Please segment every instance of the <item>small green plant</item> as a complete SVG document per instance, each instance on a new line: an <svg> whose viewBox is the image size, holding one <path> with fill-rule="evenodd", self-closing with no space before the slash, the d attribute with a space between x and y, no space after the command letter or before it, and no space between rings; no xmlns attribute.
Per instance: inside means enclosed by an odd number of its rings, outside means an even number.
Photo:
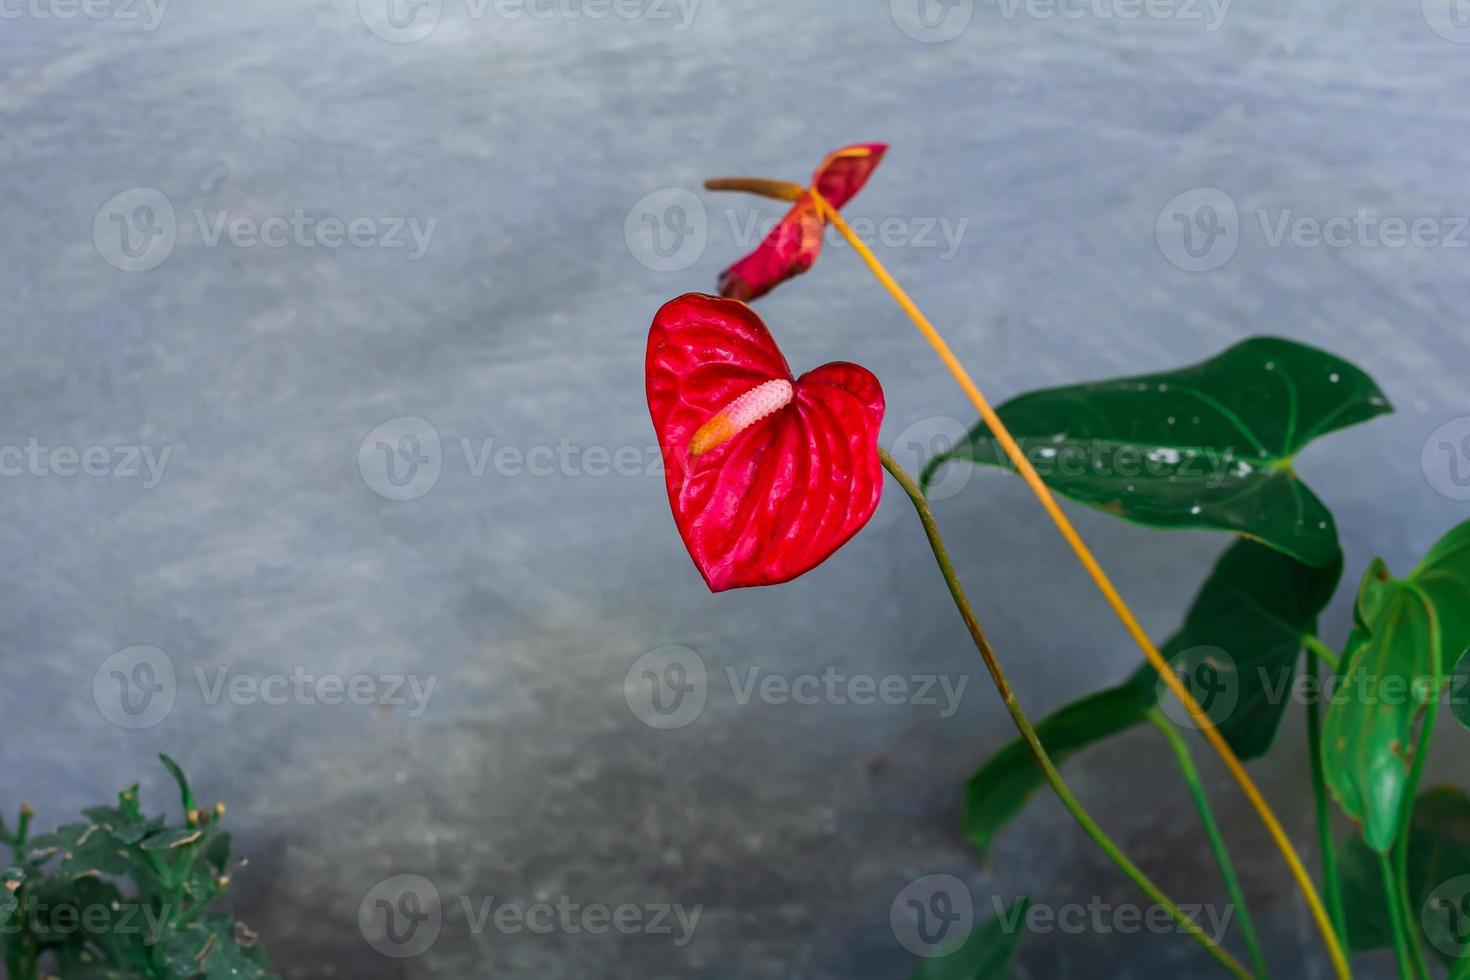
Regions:
<svg viewBox="0 0 1470 980"><path fill-rule="evenodd" d="M83 810L84 819L39 836L29 835L34 812L23 804L14 830L0 819L0 843L11 851L10 866L0 870L0 943L8 980L35 980L56 975L65 980L198 980L259 980L270 977L265 951L254 934L230 915L210 911L229 885L230 834L222 829L223 803L200 811L182 769L167 756L159 756L179 786L184 814L182 825L171 825L165 816L145 816L136 784L120 793L117 804Z"/></svg>

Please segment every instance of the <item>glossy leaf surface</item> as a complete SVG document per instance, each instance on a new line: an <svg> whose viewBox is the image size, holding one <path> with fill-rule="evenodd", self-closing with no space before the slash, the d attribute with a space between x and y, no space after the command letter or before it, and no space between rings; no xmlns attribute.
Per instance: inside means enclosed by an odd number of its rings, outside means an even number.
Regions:
<svg viewBox="0 0 1470 980"><path fill-rule="evenodd" d="M1180 631L1160 649L1167 660L1177 664L1191 652L1208 648L1215 677L1182 677L1232 748L1242 759L1254 759L1268 752L1290 699L1305 636L1316 633L1318 617L1330 600L1341 578L1342 558L1326 566L1312 567L1254 541L1241 539L1225 552L1191 605ZM1156 676L1152 667L1144 663L1138 672L1143 682ZM1159 698L1174 696L1161 688Z"/></svg>
<svg viewBox="0 0 1470 980"><path fill-rule="evenodd" d="M1323 767L1329 789L1345 813L1359 825L1367 845L1381 854L1389 849L1397 833L1411 766L1415 724L1424 708L1424 693L1419 686L1426 678L1439 677L1439 632L1433 608L1418 588L1408 581L1383 577L1387 571L1378 563L1370 569L1360 592L1359 609L1366 627L1366 640L1344 658L1341 686L1330 701L1323 725Z"/></svg>
<svg viewBox="0 0 1470 980"><path fill-rule="evenodd" d="M1330 353L1285 339L1262 337L1244 341L1206 362L1175 371L1040 390L1010 400L997 411L1047 484L1062 495L1137 523L1160 528L1229 531L1255 538L1308 564L1320 566L1333 563L1340 552L1334 520L1322 501L1292 472L1291 461L1302 448L1320 436L1391 411L1388 401L1367 373ZM983 422L950 452L936 457L924 471L923 486L933 482L939 467L962 461L1010 468L1009 462Z"/></svg>
<svg viewBox="0 0 1470 980"><path fill-rule="evenodd" d="M1446 670L1453 666L1470 647L1470 520L1458 525L1437 542L1410 577L1424 592L1435 606L1441 627Z"/></svg>

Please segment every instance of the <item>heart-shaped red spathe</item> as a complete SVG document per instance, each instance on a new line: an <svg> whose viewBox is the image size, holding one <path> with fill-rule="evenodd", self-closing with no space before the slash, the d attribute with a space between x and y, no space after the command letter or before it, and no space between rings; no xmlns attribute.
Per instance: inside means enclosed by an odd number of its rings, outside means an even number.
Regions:
<svg viewBox="0 0 1470 980"><path fill-rule="evenodd" d="M722 296L749 301L761 297L786 280L806 272L820 255L826 222L810 194L804 194L755 250L723 272L718 286ZM887 151L887 144L871 143L848 146L829 154L813 176L813 186L835 208L841 208L860 191Z"/></svg>
<svg viewBox="0 0 1470 980"><path fill-rule="evenodd" d="M865 368L845 362L831 362L795 378L761 318L743 302L690 293L664 305L656 315L650 332L646 361L647 396L652 419L664 455L667 489L675 522L690 554L712 592L789 581L823 562L867 523L882 497L882 470L877 441L885 406L879 381ZM789 395L789 402L743 428L726 440L696 455L690 448L697 434L749 392L777 380L791 384L770 386Z"/></svg>

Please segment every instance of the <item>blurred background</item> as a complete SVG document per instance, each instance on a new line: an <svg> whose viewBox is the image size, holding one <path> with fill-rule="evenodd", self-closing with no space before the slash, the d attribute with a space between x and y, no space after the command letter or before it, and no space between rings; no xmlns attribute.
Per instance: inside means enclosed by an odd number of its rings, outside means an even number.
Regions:
<svg viewBox="0 0 1470 980"><path fill-rule="evenodd" d="M1352 580L1374 554L1403 570L1468 509L1461 460L1425 448L1470 432L1465 386L1470 13L1449 1L1103 0L291 0L0 0L0 492L7 563L0 571L0 807L30 801L47 828L139 779L152 810L175 804L156 752L180 759L202 797L225 799L245 869L233 903L287 977L905 977L917 961L889 923L896 895L931 873L959 877L983 919L999 901L1131 903L1137 898L1050 798L1039 798L982 864L960 831L964 779L1012 734L905 500L890 491L869 527L822 567L787 586L710 595L685 553L669 515L642 383L650 317L666 299L713 283L782 213L774 202L702 192L705 176L745 173L805 181L826 152L849 141L889 141L892 151L847 216L870 221L875 246L996 400L1039 386L1180 366L1261 332L1323 346L1370 370L1399 412L1311 446L1299 469L1337 514ZM942 485L936 512L981 615L1033 717L1131 673L1138 654L1018 480L969 470ZM849 248L831 240L819 267L759 304L794 368L850 358L875 370L889 395L884 440L911 468L972 421L965 400ZM1218 876L1158 733L1139 729L1069 767L1075 787L1132 856L1183 902L1223 903ZM1067 506L1155 637L1174 629L1226 538L1150 531ZM1226 775L1198 752L1272 961L1327 977L1316 933L1278 858ZM1217 967L1180 936L1084 932L1026 937L1015 972L1028 977L1213 976ZM749 678L940 678L959 696L865 705L741 695ZM674 644L706 673L705 702L679 728L655 727L633 693L640 658ZM1291 710L1276 752L1253 772L1316 867L1301 708ZM406 882L435 901L434 936L406 947L359 923L359 911ZM486 908L633 906L637 929L497 929ZM1373 231L1384 218L1431 219L1432 239L1386 247ZM1276 232L1297 217L1353 223L1335 243ZM1343 588L1322 631L1338 645L1350 616ZM1207 240L1183 237L1207 206L1218 221Z"/></svg>

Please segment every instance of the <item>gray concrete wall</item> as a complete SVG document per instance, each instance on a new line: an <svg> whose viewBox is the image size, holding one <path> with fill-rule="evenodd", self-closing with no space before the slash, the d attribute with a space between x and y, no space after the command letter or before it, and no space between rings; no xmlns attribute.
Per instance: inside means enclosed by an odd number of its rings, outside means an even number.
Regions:
<svg viewBox="0 0 1470 980"><path fill-rule="evenodd" d="M173 803L154 752L174 753L206 796L224 798L246 855L235 901L290 977L903 977L915 961L889 927L889 907L905 885L932 872L958 875L987 915L994 897L1128 904L1135 896L1050 800L1039 800L983 866L959 834L962 782L1010 733L904 500L891 492L866 530L818 571L784 587L710 596L681 548L657 474L641 378L646 327L663 300L712 283L774 209L754 200L694 195L703 176L743 171L802 180L828 149L853 140L887 139L894 149L849 216L900 220L881 252L993 394L1195 361L1251 334L1271 332L1329 348L1371 369L1400 413L1314 445L1299 467L1337 513L1353 577L1375 553L1404 568L1466 510L1445 467L1420 460L1432 432L1467 415L1466 240L1452 219L1469 214L1470 35L1432 1L1394 4L1250 0L1123 20L1106 0L1066 7L964 0L928 34L906 1L627 3L640 17L591 19L584 8L435 2L395 30L374 0L137 3L67 20L64 0L25 0L0 22L0 445L99 450L91 477L40 451L0 481L0 748L6 809L29 799L48 826L140 777L153 804ZM1138 655L1016 480L986 471L937 506L963 575L1028 707L1038 715L1130 672ZM797 369L840 357L873 367L889 394L889 445L968 422L966 402L848 248L831 246L816 271L760 304ZM1163 745L1143 731L1099 750L1072 773L1078 790L1141 864L1187 901L1223 902L1222 891ZM1225 539L1149 532L1074 508L1077 521L1155 635L1171 630ZM1271 848L1219 767L1204 762L1271 956L1287 976L1327 976L1311 924ZM1087 934L1027 938L1020 976L1210 976L1214 966L1184 938ZM953 714L928 705L740 704L728 680L763 674L938 675L969 684ZM477 929L489 899L500 902L703 906L693 937ZM691 725L661 732L630 711L623 680L640 655L671 643L695 650L711 675L707 705ZM407 873L433 882L444 920L436 942L410 959L382 955L359 931L358 909L378 882ZM1282 215L1353 218L1359 212L1439 222L1437 246L1273 244L1268 230ZM408 676L434 688L393 707L330 705L289 691L278 705L250 686L291 675ZM1167 209L1196 188L1213 188L1237 209L1235 249L1189 271ZM1278 753L1253 769L1305 852L1314 853L1300 712L1291 714ZM172 688L136 715L121 714L112 671ZM428 460L401 488L388 480L378 441ZM653 252L644 217L678 219L694 232ZM1448 732L1432 766L1463 781L1461 732ZM320 219L358 220L359 245L334 246ZM1341 641L1348 610L1343 592L1325 634ZM625 451L611 474L595 450Z"/></svg>

